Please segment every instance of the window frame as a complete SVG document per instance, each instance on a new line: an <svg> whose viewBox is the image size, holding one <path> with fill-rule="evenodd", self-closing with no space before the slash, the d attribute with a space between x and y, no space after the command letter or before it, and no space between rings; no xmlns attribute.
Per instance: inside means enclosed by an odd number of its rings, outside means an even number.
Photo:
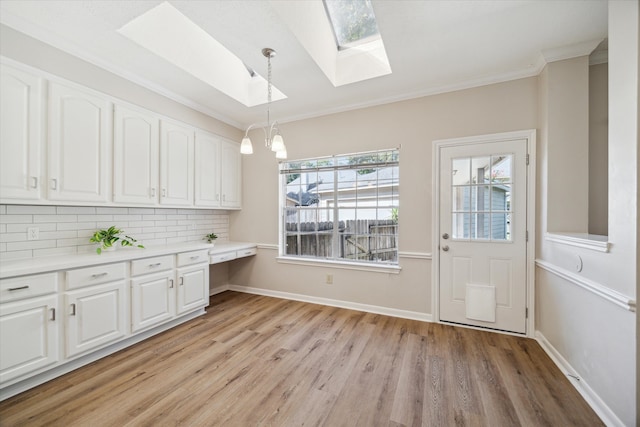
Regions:
<svg viewBox="0 0 640 427"><path fill-rule="evenodd" d="M353 254L355 259L346 258L344 253L340 254L339 245L344 236L337 225L341 221L339 211L345 209L362 212L375 210L375 220L379 220L379 212L386 210L398 212L400 201L399 192L400 150L395 148L304 159L287 160L279 162L279 233L278 262L308 265L330 265L334 267L390 273L399 272L399 223L397 215L391 215L395 232L389 235L395 242L393 260L369 260L357 259L359 254ZM329 191L325 189L325 194L331 194L331 198L323 199L326 206L317 205L315 208L317 213L329 208L331 221L333 221L330 257L319 255L287 254L287 237L290 233L287 229L287 210L293 208L286 203L290 198L287 177L297 173L321 173L332 172L334 178L330 184L334 187ZM376 171L374 194L359 194L358 179L359 174L355 174L353 183L353 206L340 205L346 200L340 193L339 184L346 182L338 180L338 172L345 170L360 170L374 167ZM299 197L300 205L294 206L296 216L307 208L303 205L302 184L300 184ZM396 167L390 178L379 175L380 169ZM369 203L373 200L374 206L358 206L358 200L365 200ZM391 194L378 193L378 188L386 188L391 188ZM366 160L372 156L377 156L377 161L360 163L360 159ZM368 233L360 234L354 233L354 235L370 239L374 234ZM345 160L359 158L355 163L346 164ZM321 231L316 227L312 234L319 235ZM294 235L300 235L299 225ZM297 168L289 167L293 164L300 164ZM372 255L369 247L366 254ZM317 181L315 189L322 183ZM312 166L304 167L305 162ZM329 163L324 165L318 166L319 163ZM384 162L379 160L385 156ZM381 204L381 200L389 201ZM320 222L316 217L316 225Z"/></svg>

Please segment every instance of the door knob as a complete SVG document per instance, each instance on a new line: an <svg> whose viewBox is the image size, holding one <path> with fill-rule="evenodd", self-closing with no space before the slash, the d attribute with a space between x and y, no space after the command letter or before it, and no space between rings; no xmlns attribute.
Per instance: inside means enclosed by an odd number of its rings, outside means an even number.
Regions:
<svg viewBox="0 0 640 427"><path fill-rule="evenodd" d="M449 251L449 247L450 246L446 245L442 247L442 250L446 252Z"/></svg>
<svg viewBox="0 0 640 427"><path fill-rule="evenodd" d="M444 233L442 236L443 239L449 239L449 237L450 237L448 233Z"/></svg>

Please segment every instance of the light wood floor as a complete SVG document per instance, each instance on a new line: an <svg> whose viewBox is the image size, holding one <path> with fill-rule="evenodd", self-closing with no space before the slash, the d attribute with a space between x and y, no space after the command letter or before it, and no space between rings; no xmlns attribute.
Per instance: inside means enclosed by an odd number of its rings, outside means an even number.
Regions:
<svg viewBox="0 0 640 427"><path fill-rule="evenodd" d="M317 305L239 293L227 292L213 297L206 315L0 403L0 425L107 426L149 425L279 426L317 425L328 426L520 426L588 426L603 424L534 340L436 324L432 324Z"/></svg>

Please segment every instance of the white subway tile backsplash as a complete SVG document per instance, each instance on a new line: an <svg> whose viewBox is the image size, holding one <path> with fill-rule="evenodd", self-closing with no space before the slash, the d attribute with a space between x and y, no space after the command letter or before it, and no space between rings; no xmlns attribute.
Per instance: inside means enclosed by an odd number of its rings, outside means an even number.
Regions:
<svg viewBox="0 0 640 427"><path fill-rule="evenodd" d="M228 231L229 217L225 211L167 208L43 206L11 205L0 205L0 250L2 259L25 258L95 252L96 244L90 243L89 239L96 230L115 225L146 246L153 246L192 241L201 241L204 235L213 231L219 236L218 241L228 240ZM39 231L39 239L34 241L26 241L27 231L31 227L37 227Z"/></svg>
<svg viewBox="0 0 640 427"><path fill-rule="evenodd" d="M25 241L27 240L19 242L7 242L7 251L16 251L38 249L47 248L51 248L56 246L56 240L43 240Z"/></svg>
<svg viewBox="0 0 640 427"><path fill-rule="evenodd" d="M96 207L87 207L65 206L58 206L56 212L56 213L61 214L96 214Z"/></svg>
<svg viewBox="0 0 640 427"><path fill-rule="evenodd" d="M19 223L33 223L33 215L13 214L4 214L0 216L0 223L4 224Z"/></svg>
<svg viewBox="0 0 640 427"><path fill-rule="evenodd" d="M56 214L56 206L42 206L20 205L6 205L6 213L9 214Z"/></svg>
<svg viewBox="0 0 640 427"><path fill-rule="evenodd" d="M97 207L95 213L99 214L116 215L125 215L129 213L129 208L111 207Z"/></svg>
<svg viewBox="0 0 640 427"><path fill-rule="evenodd" d="M58 214L54 215L33 215L33 222L35 223L66 222L77 222L77 215L65 214Z"/></svg>

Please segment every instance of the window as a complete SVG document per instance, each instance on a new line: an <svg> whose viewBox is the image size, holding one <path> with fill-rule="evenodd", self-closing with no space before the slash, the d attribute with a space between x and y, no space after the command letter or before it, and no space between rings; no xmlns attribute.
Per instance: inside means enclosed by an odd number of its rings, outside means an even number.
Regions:
<svg viewBox="0 0 640 427"><path fill-rule="evenodd" d="M337 46L340 50L376 40L380 38L376 20L370 0L324 0L325 8L334 32Z"/></svg>
<svg viewBox="0 0 640 427"><path fill-rule="evenodd" d="M372 152L284 162L280 166L281 185L282 245L280 252L282 256L381 264L398 264L399 176L399 153L397 149Z"/></svg>
<svg viewBox="0 0 640 427"><path fill-rule="evenodd" d="M452 238L460 240L476 240L511 241L512 158L512 154L457 158L452 159Z"/></svg>

